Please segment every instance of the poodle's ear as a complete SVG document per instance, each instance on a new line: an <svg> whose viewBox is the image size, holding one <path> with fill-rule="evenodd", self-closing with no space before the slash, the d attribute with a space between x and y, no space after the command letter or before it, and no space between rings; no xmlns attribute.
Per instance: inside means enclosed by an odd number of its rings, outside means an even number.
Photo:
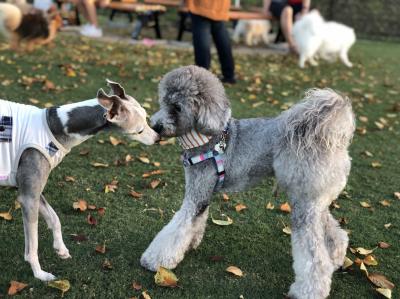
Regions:
<svg viewBox="0 0 400 299"><path fill-rule="evenodd" d="M228 101L221 103L226 105L211 104L213 105L200 105L198 111L198 115L197 119L196 128L200 133L207 135L215 135L220 133L223 131L231 116L231 112Z"/></svg>

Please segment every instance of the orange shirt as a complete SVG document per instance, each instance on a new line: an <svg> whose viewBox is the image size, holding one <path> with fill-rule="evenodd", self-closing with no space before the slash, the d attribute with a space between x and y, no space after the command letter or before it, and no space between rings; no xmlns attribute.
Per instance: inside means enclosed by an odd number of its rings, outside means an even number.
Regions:
<svg viewBox="0 0 400 299"><path fill-rule="evenodd" d="M230 0L186 0L186 4L190 12L194 14L198 15L217 21L225 21L229 19Z"/></svg>

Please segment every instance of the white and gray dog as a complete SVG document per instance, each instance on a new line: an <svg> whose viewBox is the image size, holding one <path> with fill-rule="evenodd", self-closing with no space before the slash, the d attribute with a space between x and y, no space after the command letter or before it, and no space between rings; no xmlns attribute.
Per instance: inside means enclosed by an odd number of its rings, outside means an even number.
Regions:
<svg viewBox="0 0 400 299"><path fill-rule="evenodd" d="M60 258L65 259L70 257L69 252L63 241L60 222L58 216L46 200L42 193L51 170L56 166L71 149L102 130L116 129L133 139L149 145L157 141L159 137L157 133L150 128L146 121L146 112L134 98L126 94L122 86L112 81L107 81L113 93L108 95L101 88L97 94L97 98L81 102L46 109L0 100L0 186L18 186L18 200L21 204L25 237L25 260L30 263L35 277L44 281L54 280L55 276L42 270L38 258L38 217L40 213L52 231L54 240L53 246Z"/></svg>
<svg viewBox="0 0 400 299"><path fill-rule="evenodd" d="M141 257L141 265L154 272L160 266L174 268L182 261L187 250L198 247L204 234L209 211L210 200L215 189L228 192L242 190L257 183L266 176L275 176L280 187L288 193L292 208L292 251L294 260L295 282L290 286L289 296L302 299L325 298L329 295L332 273L343 264L349 237L331 214L328 207L345 187L351 164L348 149L355 127L355 122L350 101L329 89L313 89L308 91L303 101L274 118L237 119L231 118L231 109L222 84L215 76L206 70L195 66L186 66L174 70L165 75L159 86L160 110L151 117L153 128L162 136L177 136L184 150L183 156L186 186L183 204L169 223L157 235Z"/></svg>

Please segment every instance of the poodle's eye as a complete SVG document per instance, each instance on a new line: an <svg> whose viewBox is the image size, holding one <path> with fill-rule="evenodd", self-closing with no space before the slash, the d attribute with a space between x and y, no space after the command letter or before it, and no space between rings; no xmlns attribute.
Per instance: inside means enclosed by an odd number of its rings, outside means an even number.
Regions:
<svg viewBox="0 0 400 299"><path fill-rule="evenodd" d="M174 107L175 111L177 112L181 112L181 107L179 105L175 104Z"/></svg>

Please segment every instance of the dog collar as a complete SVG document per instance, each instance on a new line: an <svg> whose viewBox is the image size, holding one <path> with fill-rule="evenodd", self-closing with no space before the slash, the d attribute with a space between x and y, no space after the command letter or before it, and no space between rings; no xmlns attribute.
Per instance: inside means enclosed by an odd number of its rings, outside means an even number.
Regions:
<svg viewBox="0 0 400 299"><path fill-rule="evenodd" d="M183 135L184 136L177 137L177 139L181 146L185 150L198 147L208 143L211 139L211 137L209 136L204 135L198 132L194 129L192 129L192 130Z"/></svg>
<svg viewBox="0 0 400 299"><path fill-rule="evenodd" d="M226 145L226 139L228 132L228 126L222 133L219 141L214 147L214 149L209 150L198 155L193 156L188 158L186 151L182 157L184 167L188 167L202 162L208 160L212 159L216 168L217 174L217 182L214 188L214 192L218 191L223 185L225 177L224 160Z"/></svg>

